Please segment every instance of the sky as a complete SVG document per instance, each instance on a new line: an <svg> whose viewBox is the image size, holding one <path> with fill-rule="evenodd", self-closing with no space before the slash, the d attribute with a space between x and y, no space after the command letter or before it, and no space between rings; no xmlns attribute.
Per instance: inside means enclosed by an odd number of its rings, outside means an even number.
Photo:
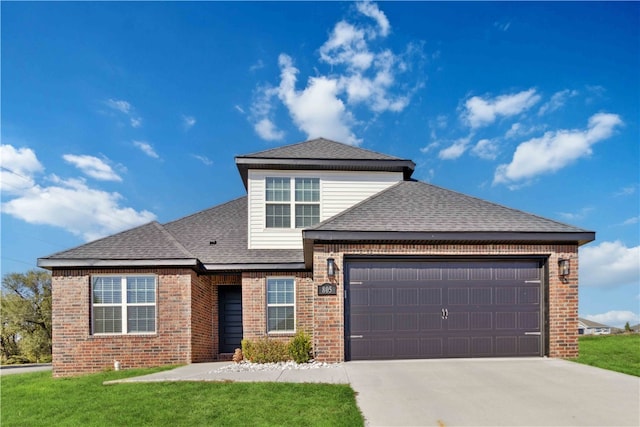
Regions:
<svg viewBox="0 0 640 427"><path fill-rule="evenodd" d="M233 157L318 137L323 137L415 161L417 166L413 178L596 232L596 240L580 248L579 314L583 317L616 327L640 322L640 172L640 3L470 2L1 2L1 205L1 275L36 268L37 258L152 221L166 223L246 194Z"/></svg>

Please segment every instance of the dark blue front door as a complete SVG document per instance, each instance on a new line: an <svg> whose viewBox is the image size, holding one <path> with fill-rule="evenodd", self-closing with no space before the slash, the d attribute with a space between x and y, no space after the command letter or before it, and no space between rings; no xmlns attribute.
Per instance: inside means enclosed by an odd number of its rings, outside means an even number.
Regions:
<svg viewBox="0 0 640 427"><path fill-rule="evenodd" d="M218 288L219 302L219 339L220 353L233 353L236 348L240 348L243 335L242 318L242 290L241 286L232 285L234 286L221 286Z"/></svg>

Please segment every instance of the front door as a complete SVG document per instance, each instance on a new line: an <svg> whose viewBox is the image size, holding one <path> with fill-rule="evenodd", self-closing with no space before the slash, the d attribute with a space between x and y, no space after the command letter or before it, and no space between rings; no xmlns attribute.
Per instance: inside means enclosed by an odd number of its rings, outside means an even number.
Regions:
<svg viewBox="0 0 640 427"><path fill-rule="evenodd" d="M219 306L219 353L234 353L236 348L241 348L241 341L243 336L242 317L242 288L238 285L230 286L218 286Z"/></svg>

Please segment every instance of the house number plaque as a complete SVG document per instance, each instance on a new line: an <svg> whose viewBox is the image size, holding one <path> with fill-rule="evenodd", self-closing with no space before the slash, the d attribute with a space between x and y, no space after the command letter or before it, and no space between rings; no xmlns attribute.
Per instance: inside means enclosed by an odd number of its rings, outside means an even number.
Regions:
<svg viewBox="0 0 640 427"><path fill-rule="evenodd" d="M319 296L328 295L337 295L337 285L330 283L325 283L323 284L318 286L318 294Z"/></svg>

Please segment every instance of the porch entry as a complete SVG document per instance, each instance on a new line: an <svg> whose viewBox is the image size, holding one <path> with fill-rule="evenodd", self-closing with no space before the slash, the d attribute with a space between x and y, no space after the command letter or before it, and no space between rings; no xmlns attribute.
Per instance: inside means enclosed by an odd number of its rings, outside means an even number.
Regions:
<svg viewBox="0 0 640 427"><path fill-rule="evenodd" d="M218 286L219 318L219 353L233 353L236 348L240 348L243 335L242 318L242 288L238 285L231 285L227 286Z"/></svg>

